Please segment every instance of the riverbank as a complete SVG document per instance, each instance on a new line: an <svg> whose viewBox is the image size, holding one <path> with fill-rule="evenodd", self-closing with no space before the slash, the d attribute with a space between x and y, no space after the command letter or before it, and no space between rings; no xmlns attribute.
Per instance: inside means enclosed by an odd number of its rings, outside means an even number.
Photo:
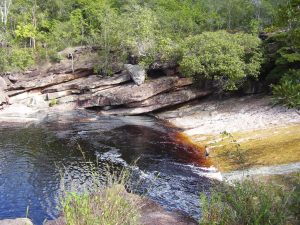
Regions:
<svg viewBox="0 0 300 225"><path fill-rule="evenodd" d="M264 166L270 166L300 162L300 118L299 111L293 109L289 109L272 103L272 99L268 96L262 95L252 95L254 96L233 97L221 100L211 98L195 102L170 111L158 113L157 117L167 121L182 129L184 133L195 143L204 146L208 146L209 153L209 157L214 165L222 172L229 172L238 170L242 170Z"/></svg>
<svg viewBox="0 0 300 225"><path fill-rule="evenodd" d="M175 109L170 109L153 114L158 118L180 129L183 133L176 137L177 140L191 144L199 148L202 154L205 146L207 146L210 152L205 164L212 165L222 172L229 172L237 170L243 170L254 167L279 165L283 164L296 163L300 161L300 152L299 148L300 138L300 116L299 111L292 109L288 109L282 106L273 104L270 96L262 95L251 95L253 96L231 97L220 99L210 97L189 103ZM0 120L2 124L8 123L30 123L42 120L46 118L51 114L72 114L74 108L67 105L59 105L45 109L36 108L20 104L12 104L5 109L0 111ZM243 158L241 163L239 158ZM198 162L201 164L202 159Z"/></svg>

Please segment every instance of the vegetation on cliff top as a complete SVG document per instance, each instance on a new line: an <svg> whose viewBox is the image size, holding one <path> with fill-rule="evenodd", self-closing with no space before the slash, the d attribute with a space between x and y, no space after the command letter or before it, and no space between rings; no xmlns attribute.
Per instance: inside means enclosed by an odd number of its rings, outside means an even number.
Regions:
<svg viewBox="0 0 300 225"><path fill-rule="evenodd" d="M283 91L277 90L274 86L274 92L280 100L287 101L289 106L299 106L299 95L292 94L299 89L293 85L300 81L281 77L290 77L289 68L299 71L300 54L299 39L299 0L262 0L258 1L250 0L200 0L196 1L188 0L158 0L154 1L128 0L35 0L0 0L0 7L1 18L0 25L0 54L4 57L0 58L0 72L24 70L35 64L48 60L59 61L57 53L67 47L81 45L99 45L99 58L102 62L97 69L101 74L110 74L113 61L120 61L126 62L134 60L146 67L156 61L177 64L184 75L194 76L196 80L207 79L217 80L221 90L228 90L237 89L246 77L265 79L270 83L281 86ZM261 31L276 32L280 34L273 35L265 41L267 50L269 45L275 42L280 44L272 54L267 51L264 61L267 66L261 67L263 60L262 53L264 49L257 36ZM291 95L293 100L287 100L286 95ZM288 79L292 84L286 84Z"/></svg>

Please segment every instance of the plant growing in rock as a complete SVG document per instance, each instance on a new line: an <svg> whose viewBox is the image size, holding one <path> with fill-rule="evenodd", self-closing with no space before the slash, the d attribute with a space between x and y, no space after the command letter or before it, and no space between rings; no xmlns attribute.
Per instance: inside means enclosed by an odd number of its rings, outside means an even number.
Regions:
<svg viewBox="0 0 300 225"><path fill-rule="evenodd" d="M57 99L52 99L49 104L49 107L53 107L59 104L59 100Z"/></svg>
<svg viewBox="0 0 300 225"><path fill-rule="evenodd" d="M238 164L240 169L245 169L247 166L247 161L248 156L246 150L242 148L241 144L236 140L232 134L225 131L221 133L222 141L224 141L226 146L226 151L220 156L224 156L228 158L232 161Z"/></svg>

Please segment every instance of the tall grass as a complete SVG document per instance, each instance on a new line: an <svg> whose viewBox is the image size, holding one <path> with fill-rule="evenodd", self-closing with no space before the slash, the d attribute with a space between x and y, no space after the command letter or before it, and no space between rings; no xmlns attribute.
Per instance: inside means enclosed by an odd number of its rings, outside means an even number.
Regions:
<svg viewBox="0 0 300 225"><path fill-rule="evenodd" d="M287 190L280 186L248 179L243 181L236 182L231 185L224 183L212 189L210 196L203 194L201 196L201 200L202 216L200 224L205 225L211 224L220 225L278 225L299 224L299 204L300 200L299 183L299 179L296 186L291 190Z"/></svg>
<svg viewBox="0 0 300 225"><path fill-rule="evenodd" d="M115 171L114 168L107 167L105 177L105 182L101 184L99 177L104 175L99 173L94 167L90 166L91 175L93 184L89 191L87 190L83 191L74 189L71 191L65 191L64 196L61 200L62 213L63 213L65 221L67 225L123 225L125 224L132 225L138 224L140 216L141 203L140 198L134 195L127 193L125 188L130 173L127 170Z"/></svg>

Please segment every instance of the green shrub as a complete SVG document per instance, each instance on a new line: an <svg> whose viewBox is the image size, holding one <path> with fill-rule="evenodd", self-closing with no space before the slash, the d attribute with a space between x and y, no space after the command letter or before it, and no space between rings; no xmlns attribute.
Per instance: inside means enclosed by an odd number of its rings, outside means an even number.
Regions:
<svg viewBox="0 0 300 225"><path fill-rule="evenodd" d="M283 104L288 107L291 108L295 107L296 108L300 108L300 70L290 70L289 72L285 73L285 74L281 79L279 84L277 85L273 85L272 87L273 95L273 99L276 103Z"/></svg>
<svg viewBox="0 0 300 225"><path fill-rule="evenodd" d="M183 50L183 57L179 64L183 74L187 76L193 76L197 78L210 79L219 81L221 84L221 88L228 90L233 90L237 89L237 85L245 78L249 76L257 77L259 73L262 60L262 54L259 48L260 44L260 40L256 37L249 34L241 33L231 34L225 31L219 31L215 32L205 32L199 35L189 37L184 41Z"/></svg>
<svg viewBox="0 0 300 225"><path fill-rule="evenodd" d="M28 68L34 64L33 53L31 49L21 49L13 48L10 60L11 66L14 71L14 69L19 70L24 70Z"/></svg>
<svg viewBox="0 0 300 225"><path fill-rule="evenodd" d="M33 49L12 47L13 48L0 48L0 53L2 57L0 59L0 71L5 72L10 72L21 71L27 69L34 64L33 51L31 50Z"/></svg>
<svg viewBox="0 0 300 225"><path fill-rule="evenodd" d="M131 225L138 224L138 220L140 214L136 199L128 197L124 194L125 190L123 186L115 184L115 185L95 193L91 194L83 193L85 194L79 194L75 192L70 192L67 196L63 204L63 212L67 225L81 225L85 224L92 225L107 224L105 225L126 224Z"/></svg>
<svg viewBox="0 0 300 225"><path fill-rule="evenodd" d="M257 181L249 180L245 180L240 182L236 182L231 185L224 183L213 189L209 198L204 194L201 195L202 218L199 224L232 225L258 225L265 224L263 225L271 224L269 225L297 224L296 214L289 210L299 205L299 198L294 190L291 192L285 190L281 187L270 184L261 183Z"/></svg>
<svg viewBox="0 0 300 225"><path fill-rule="evenodd" d="M100 183L100 178L104 175L98 173L96 168L87 163L86 165L90 171L92 178L92 187L90 187L88 191L80 191L76 187L71 191L66 191L61 201L62 211L67 225L100 225L98 224L113 225L122 224L135 225L139 224L140 212L141 205L140 198L134 195L128 194L125 189L129 175L129 171L125 170L114 172L116 168L107 167L105 174L106 179L104 183Z"/></svg>

